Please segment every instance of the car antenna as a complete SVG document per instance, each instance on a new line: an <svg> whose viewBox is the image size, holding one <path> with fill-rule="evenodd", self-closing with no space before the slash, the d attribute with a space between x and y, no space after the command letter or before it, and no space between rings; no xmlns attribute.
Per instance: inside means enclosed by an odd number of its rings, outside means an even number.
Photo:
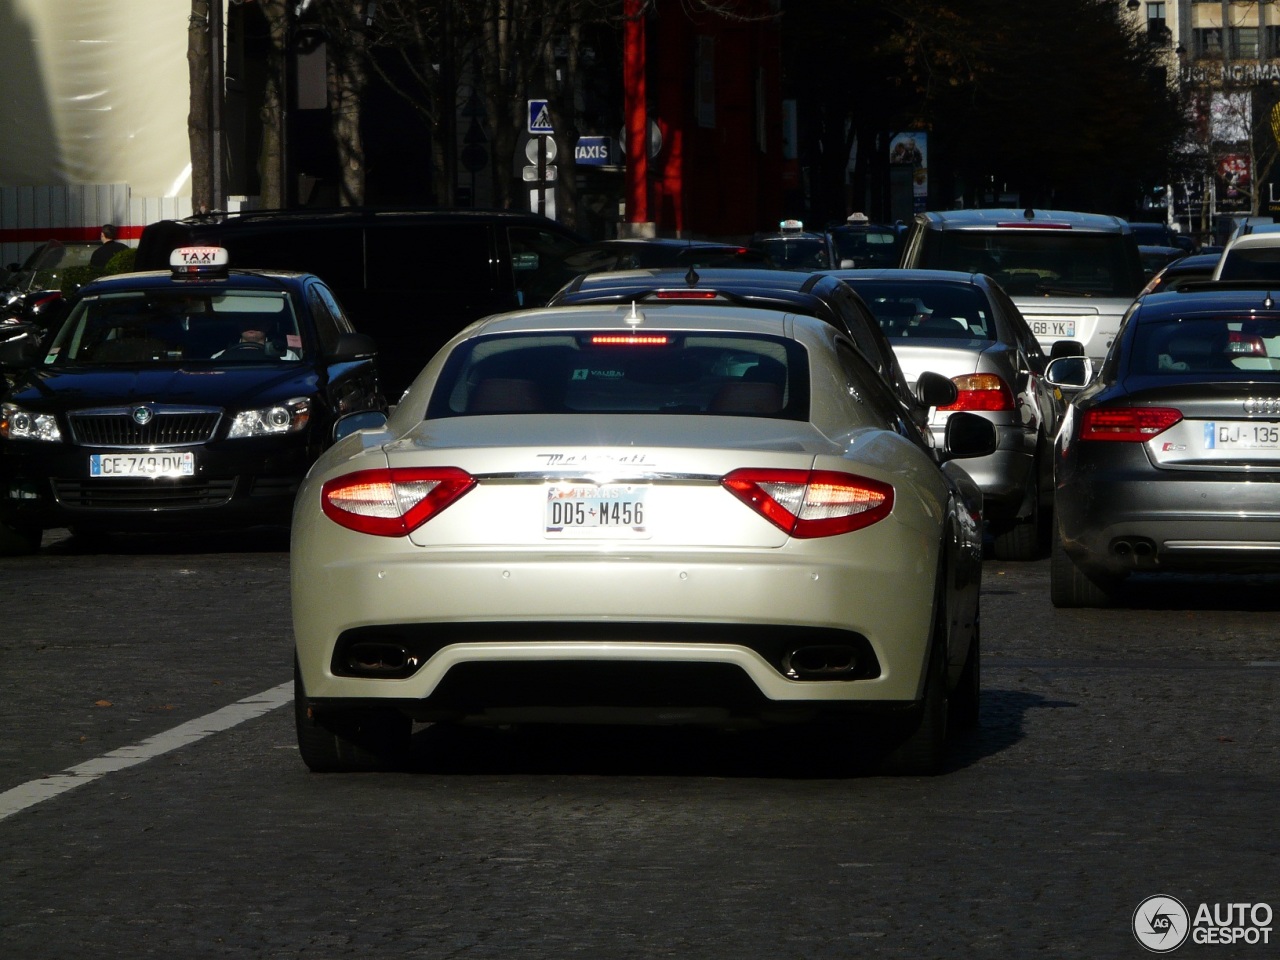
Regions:
<svg viewBox="0 0 1280 960"><path fill-rule="evenodd" d="M689 287L693 287L697 285L700 279L699 275L694 267L690 266L689 270L686 274L684 279Z"/></svg>

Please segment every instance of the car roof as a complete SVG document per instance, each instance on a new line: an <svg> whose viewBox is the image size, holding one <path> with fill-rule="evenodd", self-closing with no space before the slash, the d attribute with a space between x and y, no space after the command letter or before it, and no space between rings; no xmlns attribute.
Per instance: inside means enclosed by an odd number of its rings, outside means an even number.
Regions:
<svg viewBox="0 0 1280 960"><path fill-rule="evenodd" d="M866 269L846 269L822 271L822 273L847 281L871 281L931 283L944 282L985 286L995 282L985 274L961 271L935 269L899 268L868 268Z"/></svg>
<svg viewBox="0 0 1280 960"><path fill-rule="evenodd" d="M1280 282L1273 281L1270 286L1260 280L1246 281L1208 281L1187 284L1174 290L1156 292L1142 298L1134 312L1134 318L1138 323L1157 322L1191 315L1242 314L1280 314L1280 301L1274 297L1280 294Z"/></svg>
<svg viewBox="0 0 1280 960"><path fill-rule="evenodd" d="M1116 216L1075 211L1029 208L985 208L948 211L928 211L917 216L928 219L934 229L998 229L1002 227L1013 229L1033 229L1037 227L1116 233L1131 233L1128 222Z"/></svg>
<svg viewBox="0 0 1280 960"><path fill-rule="evenodd" d="M692 326L704 331L790 336L791 325L797 323L819 327L827 326L822 320L803 314L793 314L770 308L739 307L732 310L686 301L636 304L618 303L553 306L520 310L491 316L472 324L465 333L468 338L483 335L574 330L593 331L636 331L668 325Z"/></svg>
<svg viewBox="0 0 1280 960"><path fill-rule="evenodd" d="M1280 246L1280 232L1272 231L1257 231L1246 234L1242 234L1231 240L1223 253L1230 253L1232 250Z"/></svg>
<svg viewBox="0 0 1280 960"><path fill-rule="evenodd" d="M149 271L102 276L84 285L77 291L76 296L127 290L167 290L189 288L226 288L260 290L279 290L283 287L297 289L311 274L292 271L261 269L238 269L231 267L225 276L204 276L189 278L175 276L172 271Z"/></svg>

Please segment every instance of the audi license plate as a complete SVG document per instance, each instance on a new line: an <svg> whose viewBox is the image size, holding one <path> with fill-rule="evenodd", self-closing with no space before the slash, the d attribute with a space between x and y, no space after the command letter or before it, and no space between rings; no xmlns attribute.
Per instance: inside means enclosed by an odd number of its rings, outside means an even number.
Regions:
<svg viewBox="0 0 1280 960"><path fill-rule="evenodd" d="M1076 320L1030 320L1029 324L1034 335L1039 338L1051 338L1055 339L1072 338L1076 337Z"/></svg>
<svg viewBox="0 0 1280 960"><path fill-rule="evenodd" d="M559 483L548 486L545 508L545 532L549 537L633 538L646 536L646 486L619 484L579 484Z"/></svg>
<svg viewBox="0 0 1280 960"><path fill-rule="evenodd" d="M1212 422L1204 423L1204 449L1209 450L1271 450L1280 449L1280 422L1242 421Z"/></svg>
<svg viewBox="0 0 1280 960"><path fill-rule="evenodd" d="M102 455L96 454L90 456L90 477L97 478L181 477L194 475L194 454L190 452L176 453L147 453Z"/></svg>

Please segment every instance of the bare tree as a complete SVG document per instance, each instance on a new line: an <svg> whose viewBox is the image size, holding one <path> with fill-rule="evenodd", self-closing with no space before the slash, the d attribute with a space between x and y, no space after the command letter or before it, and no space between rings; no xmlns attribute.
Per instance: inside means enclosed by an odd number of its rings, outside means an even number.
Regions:
<svg viewBox="0 0 1280 960"><path fill-rule="evenodd" d="M188 26L189 113L188 118L188 133L192 170L191 176L193 210L206 211L212 208L213 154L211 131L211 73L209 31L209 0L192 0Z"/></svg>

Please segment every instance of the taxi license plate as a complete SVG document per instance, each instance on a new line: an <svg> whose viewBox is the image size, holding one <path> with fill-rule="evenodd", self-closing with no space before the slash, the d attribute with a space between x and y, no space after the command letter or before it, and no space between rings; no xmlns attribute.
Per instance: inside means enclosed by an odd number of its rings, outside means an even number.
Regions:
<svg viewBox="0 0 1280 960"><path fill-rule="evenodd" d="M647 535L646 495L648 488L643 486L620 484L552 484L547 489L545 508L545 533L551 537L642 537Z"/></svg>
<svg viewBox="0 0 1280 960"><path fill-rule="evenodd" d="M140 453L132 454L90 455L90 477L95 478L125 477L123 478L194 476L194 454L190 452L177 453Z"/></svg>
<svg viewBox="0 0 1280 960"><path fill-rule="evenodd" d="M1227 422L1205 422L1204 427L1204 449L1209 450L1271 450L1280 449L1280 423L1252 421L1229 421Z"/></svg>
<svg viewBox="0 0 1280 960"><path fill-rule="evenodd" d="M1040 338L1074 338L1076 334L1076 320L1031 320L1029 324L1034 335Z"/></svg>

